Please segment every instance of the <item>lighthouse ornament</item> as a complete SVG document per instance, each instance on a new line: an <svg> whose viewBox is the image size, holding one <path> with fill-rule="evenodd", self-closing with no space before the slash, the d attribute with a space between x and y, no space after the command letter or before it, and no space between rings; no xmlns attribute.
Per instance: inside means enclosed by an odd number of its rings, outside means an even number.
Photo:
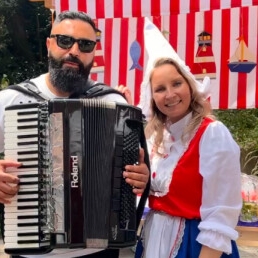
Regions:
<svg viewBox="0 0 258 258"><path fill-rule="evenodd" d="M197 52L195 57L195 61L191 70L194 75L195 75L196 79L202 79L206 76L210 77L210 79L215 79L216 77L216 67L215 60L212 49L212 35L205 31L202 31L198 36L198 47Z"/></svg>

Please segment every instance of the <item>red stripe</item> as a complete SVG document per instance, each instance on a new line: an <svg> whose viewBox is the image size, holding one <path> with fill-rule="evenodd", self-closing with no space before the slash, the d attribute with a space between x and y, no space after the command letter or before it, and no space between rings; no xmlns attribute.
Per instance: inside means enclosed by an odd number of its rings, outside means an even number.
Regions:
<svg viewBox="0 0 258 258"><path fill-rule="evenodd" d="M223 0L211 0L210 3L210 10L219 9L220 9L220 2Z"/></svg>
<svg viewBox="0 0 258 258"><path fill-rule="evenodd" d="M151 0L151 16L158 16L162 15L160 13L160 1L162 0Z"/></svg>
<svg viewBox="0 0 258 258"><path fill-rule="evenodd" d="M104 6L105 0L95 0L96 2L96 18L105 18L105 4ZM82 0L80 1L84 1L86 0Z"/></svg>
<svg viewBox="0 0 258 258"><path fill-rule="evenodd" d="M205 12L204 13L204 30L212 35L213 29L212 23L213 21L213 12L211 11L207 11Z"/></svg>
<svg viewBox="0 0 258 258"><path fill-rule="evenodd" d="M178 15L170 15L169 20L170 18L169 23L169 41L171 45L177 53L177 48L178 32Z"/></svg>
<svg viewBox="0 0 258 258"><path fill-rule="evenodd" d="M78 10L81 11L86 12L87 8L86 5L87 1L85 0L78 0Z"/></svg>
<svg viewBox="0 0 258 258"><path fill-rule="evenodd" d="M111 83L111 66L112 48L112 39L113 23L113 19L111 18L109 19L105 19L105 36L106 34L105 41L105 48L104 46L105 52L104 57L105 67L104 78L104 82L108 85L112 84Z"/></svg>
<svg viewBox="0 0 258 258"><path fill-rule="evenodd" d="M120 39L120 46L119 65L119 72L118 77L119 75L118 83L126 86L130 86L125 84L128 82L127 81L127 77L128 71L127 67L128 51L128 40L129 22L129 18L122 18L121 20Z"/></svg>
<svg viewBox="0 0 258 258"><path fill-rule="evenodd" d="M162 26L161 21L162 17L160 16L157 16L153 17L153 23L162 33Z"/></svg>
<svg viewBox="0 0 258 258"><path fill-rule="evenodd" d="M132 0L132 17L140 17L142 16L141 9L141 2L143 1L136 0Z"/></svg>
<svg viewBox="0 0 258 258"><path fill-rule="evenodd" d="M61 0L60 3L61 7L60 10L63 11L69 10L69 0Z"/></svg>
<svg viewBox="0 0 258 258"><path fill-rule="evenodd" d="M238 84L237 107L238 109L245 108L246 108L246 104L247 84L247 73L238 73ZM248 7L243 7L241 8L240 9L240 25L239 33L240 37L243 34L246 45L248 46L248 22L249 16Z"/></svg>
<svg viewBox="0 0 258 258"><path fill-rule="evenodd" d="M242 0L231 0L231 8L236 7L241 7L242 5Z"/></svg>
<svg viewBox="0 0 258 258"><path fill-rule="evenodd" d="M228 107L228 103L229 91L228 87L229 79L229 69L227 65L229 56L230 54L230 19L230 9L226 9L221 11L222 12L221 23L221 54L220 58L221 62L220 73L220 81L219 85L220 89L219 94L219 109L227 109Z"/></svg>
<svg viewBox="0 0 258 258"><path fill-rule="evenodd" d="M186 49L185 53L186 53L185 57L185 61L186 63L189 67L193 67L194 61L194 55L195 57L194 48L194 43L197 39L195 33L195 13L188 13L186 17L187 21L186 22L186 32L187 30L186 38L186 42L193 42L190 44L186 44Z"/></svg>
<svg viewBox="0 0 258 258"><path fill-rule="evenodd" d="M97 75L99 74L96 73L91 73L90 76L91 79L97 81L97 77L99 77Z"/></svg>
<svg viewBox="0 0 258 258"><path fill-rule="evenodd" d="M135 69L135 84L134 86L135 90L134 99L134 103L136 106L139 102L140 96L140 88L143 77L143 71L138 69ZM144 17L140 18L137 18L137 23L136 27L137 29L137 33L136 38L140 45L140 46L144 46L144 35L143 31L144 25ZM139 64L142 66L143 66L144 60L144 52L142 47L141 55L139 60Z"/></svg>
<svg viewBox="0 0 258 258"><path fill-rule="evenodd" d="M199 12L200 10L200 4L199 0L190 0L190 12Z"/></svg>
<svg viewBox="0 0 258 258"><path fill-rule="evenodd" d="M117 18L123 17L123 1L119 0L113 0L114 4L113 2L114 8L114 18L118 17Z"/></svg>
<svg viewBox="0 0 258 258"><path fill-rule="evenodd" d="M173 1L171 0L170 3L170 14L179 14L180 12L180 1L182 0L173 0Z"/></svg>

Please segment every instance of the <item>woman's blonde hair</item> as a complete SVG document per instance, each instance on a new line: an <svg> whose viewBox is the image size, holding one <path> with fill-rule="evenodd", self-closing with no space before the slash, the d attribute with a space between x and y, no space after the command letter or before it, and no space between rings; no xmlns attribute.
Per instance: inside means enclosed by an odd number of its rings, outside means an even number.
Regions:
<svg viewBox="0 0 258 258"><path fill-rule="evenodd" d="M184 137L187 135L191 136L199 126L201 122L204 117L210 117L215 119L213 115L212 116L212 111L209 102L204 97L197 89L198 86L194 78L174 60L171 58L161 58L156 61L152 70L150 74L149 82L151 86L151 84L153 73L157 67L167 64L174 66L179 74L184 78L189 86L190 90L191 97L191 101L189 109L192 113L192 117L189 124L185 129L183 133L183 140L187 140ZM151 100L151 117L149 121L146 126L145 130L146 138L149 138L155 132L154 146L154 150L158 153L158 149L161 145L163 141L163 132L167 121L167 117L158 109L152 97ZM151 91L151 97L152 95L152 89Z"/></svg>

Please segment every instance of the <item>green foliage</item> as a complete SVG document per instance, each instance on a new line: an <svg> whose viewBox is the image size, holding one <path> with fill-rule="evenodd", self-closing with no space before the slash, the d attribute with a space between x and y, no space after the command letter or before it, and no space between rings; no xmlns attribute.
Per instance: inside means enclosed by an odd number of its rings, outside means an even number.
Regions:
<svg viewBox="0 0 258 258"><path fill-rule="evenodd" d="M26 79L37 76L42 73L47 72L47 50L45 45L46 39L50 32L51 26L51 13L49 9L45 8L43 2L35 3L30 2L27 0L11 0L7 1L0 1L0 76L6 74L11 84L20 82Z"/></svg>
<svg viewBox="0 0 258 258"><path fill-rule="evenodd" d="M225 124L233 135L233 136L240 146L241 148L248 149L258 149L258 141L254 139L258 139L258 109L247 109L245 110L218 110L214 111L215 114L218 118L221 121Z"/></svg>
<svg viewBox="0 0 258 258"><path fill-rule="evenodd" d="M9 80L6 74L3 74L2 78L0 82L0 90L3 89L7 88L7 87L9 84Z"/></svg>
<svg viewBox="0 0 258 258"><path fill-rule="evenodd" d="M241 148L241 160L242 172L249 174L254 174L258 175L258 115L258 109L247 109L245 110L218 110L214 111L214 112L218 119L224 123L228 128L232 134L232 135Z"/></svg>

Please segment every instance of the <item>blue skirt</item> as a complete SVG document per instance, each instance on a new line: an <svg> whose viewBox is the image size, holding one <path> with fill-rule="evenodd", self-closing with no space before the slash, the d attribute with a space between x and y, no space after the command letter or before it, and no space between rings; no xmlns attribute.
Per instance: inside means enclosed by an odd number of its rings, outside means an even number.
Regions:
<svg viewBox="0 0 258 258"><path fill-rule="evenodd" d="M200 220L186 220L185 223L185 228L183 238L177 255L176 258L198 258L201 250L202 246L199 242L195 241L200 231L198 227ZM232 253L228 255L229 254L222 253L224 254L220 257L223 258L240 258L237 246L235 241L231 241L232 247ZM143 253L143 247L140 238L137 244L135 255L135 258L141 258ZM167 257L156 257L159 258L169 258Z"/></svg>

